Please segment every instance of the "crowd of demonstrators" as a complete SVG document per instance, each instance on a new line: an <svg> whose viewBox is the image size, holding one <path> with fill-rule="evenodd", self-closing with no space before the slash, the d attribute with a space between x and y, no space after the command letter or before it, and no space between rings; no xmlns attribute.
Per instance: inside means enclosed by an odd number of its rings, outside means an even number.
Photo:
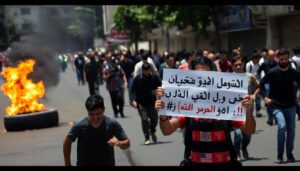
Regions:
<svg viewBox="0 0 300 171"><path fill-rule="evenodd" d="M196 49L182 50L175 53L171 51L161 54L156 50L152 52L140 48L136 54L133 54L129 51L109 51L100 53L95 51L85 53L83 52L77 52L69 55L69 60L76 71L78 81L78 85L85 85L86 81L88 84L90 95L100 94L97 90L104 82L109 93L114 116L116 119L120 114L121 118L125 117L124 108L125 99L124 97L125 91L128 91L128 101L131 106L137 109L140 117L143 133L145 137L144 144L149 145L151 137L153 143L157 143L156 128L159 120L159 126L164 135L172 134L178 128L185 130L183 135L186 148L185 153L185 157L192 165L211 166L210 164L197 161L191 154L201 153L205 149L191 147L189 144L193 141L190 137L193 130L202 131L200 125L207 121L204 119L191 119L183 117L174 117L170 118L162 115L158 117L159 109L163 108L163 103L160 99L164 91L161 87L164 69L170 69L199 70L234 73L247 73L249 80L248 95L243 98L243 104L247 109L246 122L238 122L234 121L222 122L211 120L210 124L218 126L212 126L210 132L219 131L212 128L219 128L223 131L227 132L234 131L234 137L233 148L226 146L222 147L227 153L229 160L224 161L218 166L231 166L233 159L241 160L241 153L246 161L249 157L247 148L251 140L251 135L255 130L255 120L253 115L261 119L261 104L265 105L267 112L267 118L266 123L271 126L276 122L278 129L277 143L278 159L279 162L283 161L284 145L286 140L287 161L291 162L295 161L292 151L294 146L296 112L300 120L300 101L298 88L300 69L300 46L293 47L294 56L290 58L288 51L284 49L255 49L249 58L243 55L240 47L230 50L223 49L218 51L213 51ZM215 142L211 142L212 146L208 145L209 153L219 153L218 149L211 148ZM230 137L226 135L223 143L227 143ZM224 130L224 123L229 125L230 129ZM195 143L201 145L201 141Z"/></svg>

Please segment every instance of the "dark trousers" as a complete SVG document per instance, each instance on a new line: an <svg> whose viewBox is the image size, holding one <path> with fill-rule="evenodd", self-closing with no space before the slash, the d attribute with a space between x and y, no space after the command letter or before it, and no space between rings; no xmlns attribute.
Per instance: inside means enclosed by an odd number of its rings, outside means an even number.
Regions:
<svg viewBox="0 0 300 171"><path fill-rule="evenodd" d="M83 86L85 84L84 77L84 73L83 69L76 69L76 72L78 81L78 85L79 85L81 81Z"/></svg>
<svg viewBox="0 0 300 171"><path fill-rule="evenodd" d="M110 91L109 94L110 92L111 101L115 117L117 117L119 112L120 113L122 117L123 113L124 101L124 88L121 88L117 91Z"/></svg>
<svg viewBox="0 0 300 171"><path fill-rule="evenodd" d="M142 123L142 127L145 138L145 139L149 139L150 137L150 133L155 133L156 131L156 127L158 123L158 115L157 111L156 111L154 106L144 106L140 104L138 104L138 111L141 118ZM150 122L149 120L150 118Z"/></svg>
<svg viewBox="0 0 300 171"><path fill-rule="evenodd" d="M239 129L235 128L234 131L234 147L236 151L237 154L240 155L240 150L247 150L247 148L251 140L251 134L250 136L242 132L241 129Z"/></svg>
<svg viewBox="0 0 300 171"><path fill-rule="evenodd" d="M97 82L97 81L92 80L88 80L88 84L89 90L90 95L96 94L99 95L99 86Z"/></svg>

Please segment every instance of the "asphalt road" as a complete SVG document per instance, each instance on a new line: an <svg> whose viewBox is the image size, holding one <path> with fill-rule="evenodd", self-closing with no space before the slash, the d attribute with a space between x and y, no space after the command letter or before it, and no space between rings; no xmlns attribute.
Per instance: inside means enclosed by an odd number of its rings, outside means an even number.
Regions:
<svg viewBox="0 0 300 171"><path fill-rule="evenodd" d="M84 103L89 94L87 85L83 86L78 86L75 74L69 65L67 71L60 74L60 81L58 86L48 89L46 98L40 100L49 108L52 107L58 110L59 114L59 126L55 127L35 130L29 130L17 132L6 132L3 123L3 117L5 114L5 107L10 104L9 99L0 92L0 166L64 166L62 145L65 137L70 129L73 122L87 115L84 105ZM125 99L125 105L124 112L127 118L117 118L125 130L131 141L131 147L127 150L115 149L116 166L178 166L183 157L184 147L180 130L169 136L163 136L158 125L157 130L158 144L143 145L144 139L141 126L141 122L137 110L128 105L127 92L126 90ZM253 136L248 149L251 159L243 162L243 166L300 166L300 140L299 136L300 126L298 120L296 127L296 138L295 142L294 155L296 159L296 163L289 163L279 164L275 162L277 157L276 146L277 126L270 126L266 124L266 113L263 107L262 112L264 116L261 118L256 118L257 126L256 132ZM100 94L105 98L106 115L113 116L109 95L104 86L100 86ZM72 144L72 164L76 165L76 143ZM3 84L3 80L0 80L0 84Z"/></svg>

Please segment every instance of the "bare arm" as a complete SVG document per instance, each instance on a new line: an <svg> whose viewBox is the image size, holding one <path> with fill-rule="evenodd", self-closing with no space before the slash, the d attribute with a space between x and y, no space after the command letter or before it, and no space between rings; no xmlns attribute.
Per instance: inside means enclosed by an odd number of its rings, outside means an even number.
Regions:
<svg viewBox="0 0 300 171"><path fill-rule="evenodd" d="M164 136L165 135L169 135L176 131L176 129L181 127L181 124L177 118L173 118L169 120L167 116L160 116L160 128ZM155 103L155 107L157 111L158 113L160 109L164 107L164 104L162 100L159 99L164 95L164 91L162 87L158 87L157 90L156 95L157 99Z"/></svg>
<svg viewBox="0 0 300 171"><path fill-rule="evenodd" d="M130 141L129 139L121 140L122 141L118 140L114 135L114 137L110 139L107 143L112 146L117 146L121 148L122 149L126 149L130 147Z"/></svg>
<svg viewBox="0 0 300 171"><path fill-rule="evenodd" d="M71 162L70 158L71 150L72 141L67 137L66 137L63 144L63 150L64 158L65 166L71 166Z"/></svg>
<svg viewBox="0 0 300 171"><path fill-rule="evenodd" d="M252 110L252 106L253 100L249 98L251 97L248 95L247 95L243 97L242 104L245 108L246 106L246 120L245 125L244 123L241 127L241 129L245 134L250 135L254 133L255 133L256 127L256 123L251 111Z"/></svg>

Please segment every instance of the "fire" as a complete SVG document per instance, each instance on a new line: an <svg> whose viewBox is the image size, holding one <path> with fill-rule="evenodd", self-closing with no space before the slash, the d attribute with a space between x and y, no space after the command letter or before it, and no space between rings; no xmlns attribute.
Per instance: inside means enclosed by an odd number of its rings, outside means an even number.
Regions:
<svg viewBox="0 0 300 171"><path fill-rule="evenodd" d="M33 83L31 79L27 79L28 74L31 73L36 62L32 59L22 62L16 67L8 67L4 69L1 73L2 76L5 77L6 81L1 87L1 89L4 93L11 100L12 104L6 108L6 112L9 116L26 113L40 111L45 110L45 105L38 103L38 98L44 97L45 91L43 81L39 81L37 84Z"/></svg>

